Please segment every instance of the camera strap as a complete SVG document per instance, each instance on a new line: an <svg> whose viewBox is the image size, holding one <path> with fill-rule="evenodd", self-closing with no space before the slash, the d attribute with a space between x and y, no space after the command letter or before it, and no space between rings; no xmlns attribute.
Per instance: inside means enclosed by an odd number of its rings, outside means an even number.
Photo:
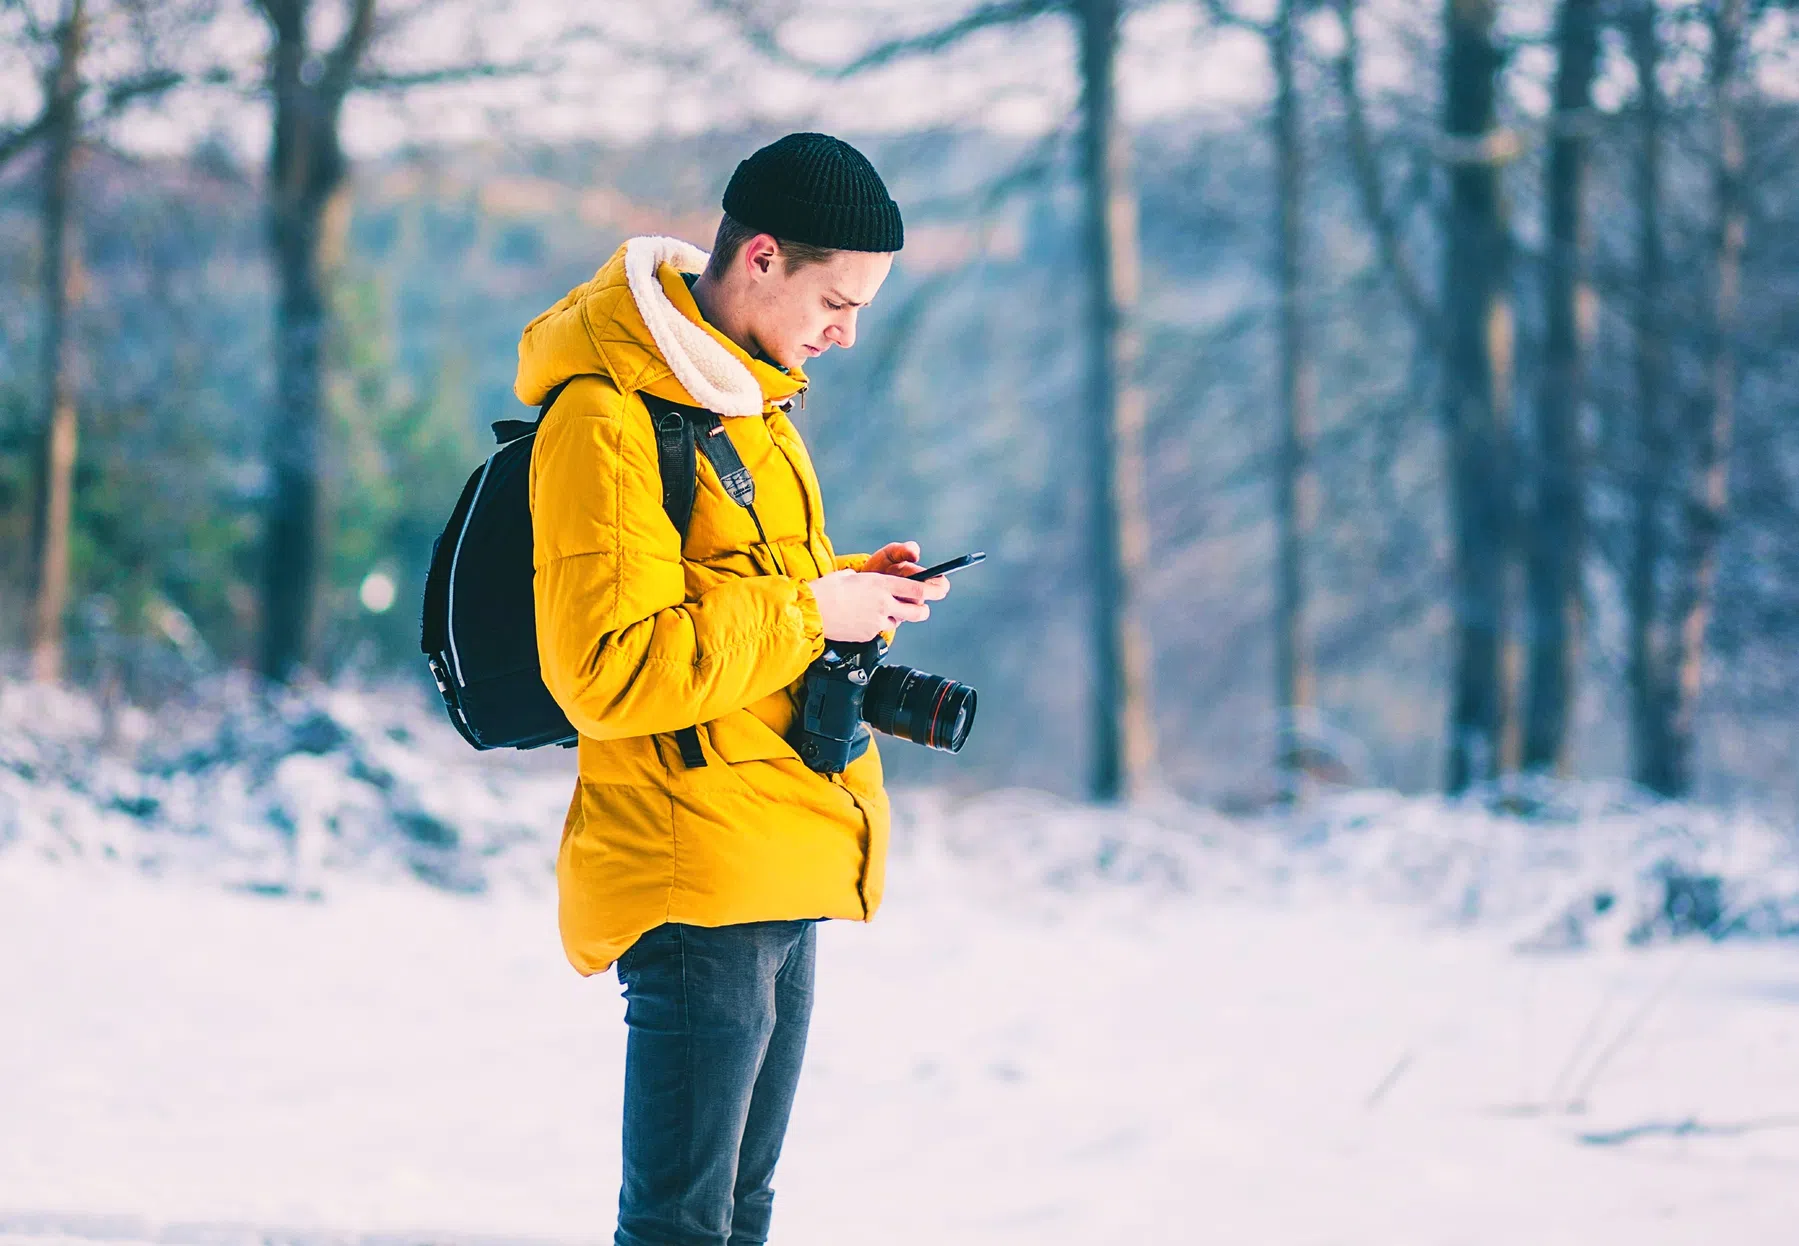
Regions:
<svg viewBox="0 0 1799 1246"><path fill-rule="evenodd" d="M710 418L702 425L696 425L696 442L713 466L728 496L739 505L752 512L755 495L755 484L726 430L720 416L708 411L703 414Z"/></svg>

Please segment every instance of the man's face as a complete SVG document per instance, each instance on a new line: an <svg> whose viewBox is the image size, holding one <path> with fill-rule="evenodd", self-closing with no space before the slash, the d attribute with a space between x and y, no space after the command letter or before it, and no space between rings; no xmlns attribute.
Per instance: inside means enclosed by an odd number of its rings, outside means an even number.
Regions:
<svg viewBox="0 0 1799 1246"><path fill-rule="evenodd" d="M748 241L737 259L750 280L748 307L750 333L762 354L785 368L801 368L833 346L849 349L856 340L858 311L871 302L892 267L892 254L837 250L824 262L807 264L791 272L775 241L764 234Z"/></svg>

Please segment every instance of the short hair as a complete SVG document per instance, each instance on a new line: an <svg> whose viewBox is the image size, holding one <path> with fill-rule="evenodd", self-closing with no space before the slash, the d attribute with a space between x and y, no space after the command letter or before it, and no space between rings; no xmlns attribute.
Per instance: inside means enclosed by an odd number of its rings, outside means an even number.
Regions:
<svg viewBox="0 0 1799 1246"><path fill-rule="evenodd" d="M746 243L766 231L747 226L727 213L722 216L705 272L713 280L721 279ZM783 258L785 271L790 274L809 265L827 262L836 253L835 249L776 237Z"/></svg>

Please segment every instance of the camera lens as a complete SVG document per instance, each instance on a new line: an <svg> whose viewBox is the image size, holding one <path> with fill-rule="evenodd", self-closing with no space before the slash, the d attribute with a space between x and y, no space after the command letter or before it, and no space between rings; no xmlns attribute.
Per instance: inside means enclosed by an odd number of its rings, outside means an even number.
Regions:
<svg viewBox="0 0 1799 1246"><path fill-rule="evenodd" d="M972 727L976 706L976 691L971 686L903 666L881 665L873 671L862 706L863 719L877 731L942 751L957 752L962 748Z"/></svg>

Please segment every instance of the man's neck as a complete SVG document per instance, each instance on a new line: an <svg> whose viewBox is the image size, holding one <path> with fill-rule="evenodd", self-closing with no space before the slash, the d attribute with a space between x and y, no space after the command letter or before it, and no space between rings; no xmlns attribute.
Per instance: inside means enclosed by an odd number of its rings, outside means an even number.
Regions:
<svg viewBox="0 0 1799 1246"><path fill-rule="evenodd" d="M750 334L742 316L726 291L707 273L703 273L692 283L691 292L703 319L714 328L753 357L761 357L762 352Z"/></svg>

